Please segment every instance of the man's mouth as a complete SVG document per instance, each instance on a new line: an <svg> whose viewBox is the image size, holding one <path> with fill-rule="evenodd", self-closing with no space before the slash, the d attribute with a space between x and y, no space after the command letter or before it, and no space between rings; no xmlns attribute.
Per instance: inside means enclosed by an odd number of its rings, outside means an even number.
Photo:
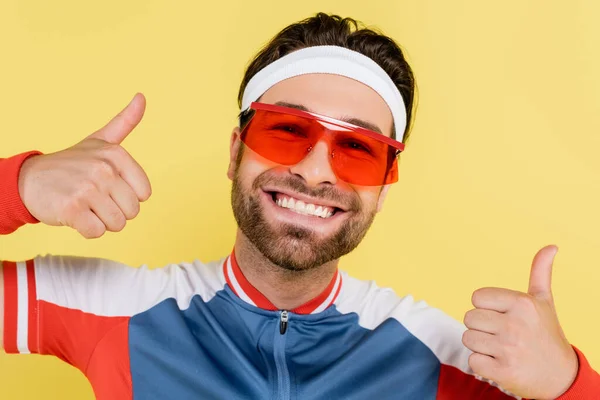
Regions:
<svg viewBox="0 0 600 400"><path fill-rule="evenodd" d="M339 208L331 205L321 204L317 201L311 201L305 198L301 199L291 195L279 192L267 192L270 194L273 201L279 207L287 209L298 214L317 217L325 219L330 218L338 212L343 211Z"/></svg>

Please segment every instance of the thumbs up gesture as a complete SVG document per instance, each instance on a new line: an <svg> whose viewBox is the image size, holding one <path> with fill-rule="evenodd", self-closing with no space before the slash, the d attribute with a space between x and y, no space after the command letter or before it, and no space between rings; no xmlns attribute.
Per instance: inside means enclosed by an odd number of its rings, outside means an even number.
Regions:
<svg viewBox="0 0 600 400"><path fill-rule="evenodd" d="M567 340L559 323L554 304L551 288L551 280L553 260L558 250L556 246L546 246L537 253L532 263L528 292L524 293L503 288L483 288L474 292L471 300L476 309L468 311L463 319L467 329L463 336L463 344L473 352L469 359L469 365L476 374L496 382L504 389L524 398L533 399L554 399L567 391L575 379L578 371L577 355Z"/></svg>
<svg viewBox="0 0 600 400"><path fill-rule="evenodd" d="M30 157L23 163L19 176L19 192L25 206L33 216L43 223L54 226L68 226L75 229L86 238L96 238L101 236L107 231L117 232L123 229L127 221L136 217L140 209L140 204L151 196L151 186L147 176L143 169L127 152L121 144L142 119L145 109L145 97L138 93L128 106L124 109L105 126L70 148L55 153Z"/></svg>

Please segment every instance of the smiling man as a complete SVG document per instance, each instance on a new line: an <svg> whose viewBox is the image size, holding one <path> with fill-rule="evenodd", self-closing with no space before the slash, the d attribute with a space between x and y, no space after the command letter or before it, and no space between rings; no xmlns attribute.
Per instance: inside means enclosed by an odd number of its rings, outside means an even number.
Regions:
<svg viewBox="0 0 600 400"><path fill-rule="evenodd" d="M252 61L240 87L240 124L231 133L229 177L232 181L232 208L239 227L231 255L205 265L197 261L154 270L130 267L105 259L41 256L22 262L2 262L3 342L6 352L52 354L79 368L89 379L98 399L485 399L526 398L595 399L600 394L600 378L581 353L565 339L555 312L549 283L555 246L540 249L533 262L528 294L497 288L482 288L473 294L474 310L468 311L463 325L424 303L352 277L337 269L340 258L358 246L382 206L391 184L397 182L397 158L408 136L413 104L414 83L412 73L398 46L388 37L358 27L353 20L321 14L285 28ZM145 98L138 94L127 108L104 127L69 149L48 155L33 151L0 161L0 232L8 234L27 222L70 226L89 238L101 236L105 231L120 231L150 195L150 184L142 167L119 145L143 117Z"/></svg>

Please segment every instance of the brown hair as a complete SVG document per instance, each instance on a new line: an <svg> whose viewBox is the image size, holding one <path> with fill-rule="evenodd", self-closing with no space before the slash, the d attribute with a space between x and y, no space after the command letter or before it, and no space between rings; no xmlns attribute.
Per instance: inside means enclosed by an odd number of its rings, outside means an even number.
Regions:
<svg viewBox="0 0 600 400"><path fill-rule="evenodd" d="M314 16L290 25L278 33L254 58L248 66L240 86L237 103L241 107L243 93L250 79L263 68L280 58L296 50L307 47L326 45L333 45L347 48L359 52L375 61L390 77L402 95L405 104L407 116L407 124L404 134L404 143L408 137L412 123L415 92L415 82L412 70L407 62L401 49L393 39L374 30L363 27L359 22L351 18L342 18L336 15L329 15L325 13L319 13ZM251 113L247 111L240 114L240 126L245 126Z"/></svg>

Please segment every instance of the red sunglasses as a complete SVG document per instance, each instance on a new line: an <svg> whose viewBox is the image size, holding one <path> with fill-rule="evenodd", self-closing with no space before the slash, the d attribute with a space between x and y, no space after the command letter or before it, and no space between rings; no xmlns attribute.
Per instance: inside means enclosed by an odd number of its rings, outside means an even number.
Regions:
<svg viewBox="0 0 600 400"><path fill-rule="evenodd" d="M327 143L330 153L330 163L337 178L348 183L365 186L379 186L397 182L398 178L397 157L404 148L404 144L379 133L329 117L288 107L252 102L250 108L253 114L241 133L241 141L259 155L273 162L284 165L294 165L303 160L319 141L323 140Z"/></svg>

